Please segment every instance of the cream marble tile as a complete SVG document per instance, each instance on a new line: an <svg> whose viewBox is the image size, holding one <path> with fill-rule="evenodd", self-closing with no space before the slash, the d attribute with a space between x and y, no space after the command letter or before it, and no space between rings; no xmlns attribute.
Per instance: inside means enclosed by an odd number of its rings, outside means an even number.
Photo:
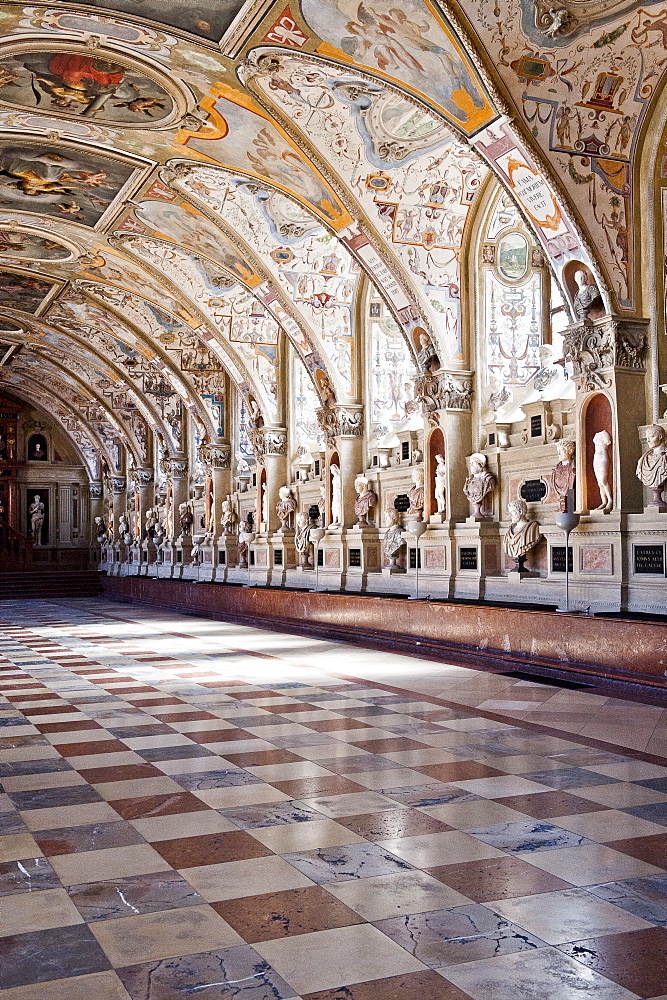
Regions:
<svg viewBox="0 0 667 1000"><path fill-rule="evenodd" d="M282 858L276 855L262 858L182 869L181 873L197 892L209 902L240 898L312 886L313 882Z"/></svg>
<svg viewBox="0 0 667 1000"><path fill-rule="evenodd" d="M2 936L20 934L44 930L57 927L83 923L83 919L74 905L65 889L50 889L37 892L25 892L0 898L0 926ZM2 942L0 937L0 950L2 950Z"/></svg>

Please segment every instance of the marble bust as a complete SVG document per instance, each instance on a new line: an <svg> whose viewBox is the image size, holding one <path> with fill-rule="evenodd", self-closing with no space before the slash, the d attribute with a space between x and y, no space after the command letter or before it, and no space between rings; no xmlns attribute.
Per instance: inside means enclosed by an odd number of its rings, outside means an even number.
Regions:
<svg viewBox="0 0 667 1000"><path fill-rule="evenodd" d="M294 543L296 551L300 554L300 562L302 567L308 569L313 569L313 564L311 559L312 545L310 538L310 533L311 529L310 518L306 512L299 512L296 517L296 525Z"/></svg>
<svg viewBox="0 0 667 1000"><path fill-rule="evenodd" d="M389 523L384 535L383 544L383 550L389 561L389 569L396 569L398 555L405 544L400 523L400 513L392 507L387 509L387 516Z"/></svg>
<svg viewBox="0 0 667 1000"><path fill-rule="evenodd" d="M420 335L419 341L420 343L420 348L417 355L417 359L421 369L424 373L438 368L440 363L437 351L429 335L424 330Z"/></svg>
<svg viewBox="0 0 667 1000"><path fill-rule="evenodd" d="M574 487L576 470L575 459L576 446L574 441L569 439L562 439L557 442L557 450L559 461L552 471L551 478L551 488L558 499L560 512L567 512L568 494Z"/></svg>
<svg viewBox="0 0 667 1000"><path fill-rule="evenodd" d="M573 306L575 314L578 319L587 319L590 312L597 302L601 302L601 296L597 284L589 282L586 272L582 270L578 270L574 276L578 289L574 299Z"/></svg>
<svg viewBox="0 0 667 1000"><path fill-rule="evenodd" d="M516 571L522 572L527 553L538 544L541 536L538 523L528 518L527 506L524 500L518 499L509 502L508 507L511 523L504 537L504 550L506 554L515 559L515 565Z"/></svg>
<svg viewBox="0 0 667 1000"><path fill-rule="evenodd" d="M418 468L413 471L412 479L413 485L408 492L411 505L409 513L415 516L415 520L421 520L423 515L424 503L424 473L423 469Z"/></svg>
<svg viewBox="0 0 667 1000"><path fill-rule="evenodd" d="M230 497L229 496L221 503L221 525L226 534L231 533L237 521L237 515Z"/></svg>
<svg viewBox="0 0 667 1000"><path fill-rule="evenodd" d="M496 478L487 468L487 457L481 453L473 453L469 458L469 474L464 484L463 491L473 508L473 517L478 518L483 517L482 509L486 496L494 490L496 483Z"/></svg>
<svg viewBox="0 0 667 1000"><path fill-rule="evenodd" d="M646 433L648 449L639 459L636 470L637 477L651 492L650 506L661 506L663 502L662 495L667 485L667 447L665 430L657 423L648 427Z"/></svg>
<svg viewBox="0 0 667 1000"><path fill-rule="evenodd" d="M280 522L282 531L288 527L291 516L297 508L297 502L293 494L291 487L285 485L279 488L279 499L276 505L276 513Z"/></svg>
<svg viewBox="0 0 667 1000"><path fill-rule="evenodd" d="M371 488L369 481L365 476L358 476L354 484L357 495L354 505L358 525L367 525L369 512L375 507L377 501L377 496Z"/></svg>

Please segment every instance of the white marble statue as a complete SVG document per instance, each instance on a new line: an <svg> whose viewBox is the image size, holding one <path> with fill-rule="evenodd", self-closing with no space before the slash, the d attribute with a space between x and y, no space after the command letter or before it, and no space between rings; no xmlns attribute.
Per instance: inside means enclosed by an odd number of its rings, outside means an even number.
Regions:
<svg viewBox="0 0 667 1000"><path fill-rule="evenodd" d="M95 523L96 539L99 544L103 544L106 542L108 535L108 531L106 523L103 517L99 516L95 516Z"/></svg>
<svg viewBox="0 0 667 1000"><path fill-rule="evenodd" d="M568 493L574 488L576 470L575 459L576 446L574 441L570 439L563 439L558 441L556 445L559 461L552 471L551 478L551 484L552 490L558 498L560 511L567 512Z"/></svg>
<svg viewBox="0 0 667 1000"><path fill-rule="evenodd" d="M575 314L578 319L586 319L594 305L601 300L600 292L597 285L589 282L586 272L582 270L578 270L575 274L574 277L578 290L575 296L573 305Z"/></svg>
<svg viewBox="0 0 667 1000"><path fill-rule="evenodd" d="M119 541L129 544L131 543L130 520L129 516L127 512L123 512L120 516L118 524L118 535Z"/></svg>
<svg viewBox="0 0 667 1000"><path fill-rule="evenodd" d="M319 495L318 506L321 526L324 527L326 523L326 487L324 483L321 483L319 487Z"/></svg>
<svg viewBox="0 0 667 1000"><path fill-rule="evenodd" d="M608 431L603 430L596 433L593 438L594 449L593 462L593 469L600 492L601 502L597 509L608 513L613 508L613 497L609 479L610 465L609 450L612 440Z"/></svg>
<svg viewBox="0 0 667 1000"><path fill-rule="evenodd" d="M330 465L332 497L331 501L332 519L332 525L342 525L343 517L343 509L342 482L340 468L337 464Z"/></svg>
<svg viewBox="0 0 667 1000"><path fill-rule="evenodd" d="M434 492L437 513L444 514L446 510L446 466L444 457L441 453L435 456L435 461L434 484L435 482Z"/></svg>
<svg viewBox="0 0 667 1000"><path fill-rule="evenodd" d="M473 516L477 518L482 517L482 508L486 496L494 490L496 483L496 478L487 468L487 457L481 453L474 453L468 458L469 474L464 485L463 491L473 508Z"/></svg>
<svg viewBox="0 0 667 1000"><path fill-rule="evenodd" d="M663 502L662 494L667 486L667 448L665 430L659 425L655 424L648 427L646 433L648 449L640 458L637 465L636 474L639 479L651 492L650 506L661 506Z"/></svg>
<svg viewBox="0 0 667 1000"><path fill-rule="evenodd" d="M527 505L523 499L517 499L509 502L508 507L511 523L504 537L504 550L506 554L515 559L517 571L521 572L528 552L537 545L541 537L538 523L528 517Z"/></svg>
<svg viewBox="0 0 667 1000"><path fill-rule="evenodd" d="M285 485L279 488L279 499L276 505L276 513L280 522L282 531L289 527L289 523L292 515L297 509L297 502L290 486Z"/></svg>
<svg viewBox="0 0 667 1000"><path fill-rule="evenodd" d="M389 561L389 569L396 569L398 555L405 544L400 523L400 514L395 508L391 507L386 512L389 523L384 536L383 543L383 550Z"/></svg>
<svg viewBox="0 0 667 1000"><path fill-rule="evenodd" d="M354 506L356 516L358 525L367 525L370 512L377 505L377 496L372 489L368 479L364 476L360 474L355 480L354 484L357 495Z"/></svg>
<svg viewBox="0 0 667 1000"><path fill-rule="evenodd" d="M408 496L411 504L409 514L413 515L413 520L421 520L423 516L424 504L424 472L422 468L418 468L413 471L412 479L413 485L408 492Z"/></svg>
<svg viewBox="0 0 667 1000"><path fill-rule="evenodd" d="M269 521L269 515L268 490L265 482L262 487L261 504L261 521L264 525L266 530L268 529Z"/></svg>
<svg viewBox="0 0 667 1000"><path fill-rule="evenodd" d="M296 525L294 541L296 551L300 554L300 563L303 569L313 569L313 564L311 556L313 547L310 537L311 526L309 515L305 512L299 512L296 518Z"/></svg>
<svg viewBox="0 0 667 1000"><path fill-rule="evenodd" d="M41 545L41 539L42 529L45 517L45 506L41 499L40 495L36 493L33 502L30 506L29 511L32 537L35 545Z"/></svg>
<svg viewBox="0 0 667 1000"><path fill-rule="evenodd" d="M229 534L233 532L235 526L238 518L232 502L230 496L228 495L221 505L221 525L225 534Z"/></svg>

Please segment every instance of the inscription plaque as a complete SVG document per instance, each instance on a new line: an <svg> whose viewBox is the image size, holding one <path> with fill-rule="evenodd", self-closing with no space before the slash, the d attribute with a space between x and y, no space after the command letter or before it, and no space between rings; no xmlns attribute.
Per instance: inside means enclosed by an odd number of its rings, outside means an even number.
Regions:
<svg viewBox="0 0 667 1000"><path fill-rule="evenodd" d="M463 547L459 549L459 569L477 570L478 566L478 552L477 547Z"/></svg>
<svg viewBox="0 0 667 1000"><path fill-rule="evenodd" d="M566 569L565 562L565 546L551 546L551 571L565 573ZM568 571L573 573L573 551L572 546L568 546Z"/></svg>
<svg viewBox="0 0 667 1000"><path fill-rule="evenodd" d="M530 433L531 437L541 436L542 432L542 416L539 414L531 416L530 421Z"/></svg>
<svg viewBox="0 0 667 1000"><path fill-rule="evenodd" d="M521 498L528 502L541 502L547 494L548 490L546 483L541 479L533 479L524 481L521 486L519 491Z"/></svg>
<svg viewBox="0 0 667 1000"><path fill-rule="evenodd" d="M664 545L658 544L653 545L634 545L633 549L634 563L634 574L640 574L665 575L665 562Z"/></svg>
<svg viewBox="0 0 667 1000"><path fill-rule="evenodd" d="M321 515L321 513L318 504L311 504L308 509L308 515L311 521L318 521Z"/></svg>
<svg viewBox="0 0 667 1000"><path fill-rule="evenodd" d="M394 509L401 513L405 513L410 509L411 505L411 501L407 494L400 494L395 497L394 502Z"/></svg>
<svg viewBox="0 0 667 1000"><path fill-rule="evenodd" d="M421 555L421 550L418 551L416 548L409 548L409 568L411 569L422 568Z"/></svg>
<svg viewBox="0 0 667 1000"><path fill-rule="evenodd" d="M349 548L349 567L361 567L361 549L357 548Z"/></svg>
<svg viewBox="0 0 667 1000"><path fill-rule="evenodd" d="M283 549L276 549L274 552L274 566L283 566Z"/></svg>

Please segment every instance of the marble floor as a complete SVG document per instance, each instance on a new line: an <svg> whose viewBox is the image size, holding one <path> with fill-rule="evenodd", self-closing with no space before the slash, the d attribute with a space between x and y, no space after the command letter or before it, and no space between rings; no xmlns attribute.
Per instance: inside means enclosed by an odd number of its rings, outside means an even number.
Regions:
<svg viewBox="0 0 667 1000"><path fill-rule="evenodd" d="M3 1000L229 1000L667 1000L667 711L658 706L440 663L96 599L46 602L3 602L0 606L0 985Z"/></svg>

